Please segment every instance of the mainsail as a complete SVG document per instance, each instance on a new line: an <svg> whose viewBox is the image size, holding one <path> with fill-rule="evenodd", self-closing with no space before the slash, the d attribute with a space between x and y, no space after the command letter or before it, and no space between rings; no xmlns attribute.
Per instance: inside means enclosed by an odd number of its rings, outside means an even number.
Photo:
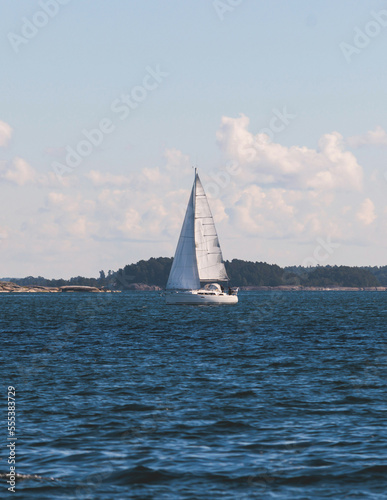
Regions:
<svg viewBox="0 0 387 500"><path fill-rule="evenodd" d="M205 192L197 173L195 179L196 184L195 195L195 236L196 254L199 277L200 281L227 281L228 278L224 264L221 250L214 222Z"/></svg>
<svg viewBox="0 0 387 500"><path fill-rule="evenodd" d="M188 289L195 290L200 288L200 282L221 281L227 281L228 277L225 268L215 226L207 198L197 172L195 170L195 179L178 243L167 285L167 289Z"/></svg>

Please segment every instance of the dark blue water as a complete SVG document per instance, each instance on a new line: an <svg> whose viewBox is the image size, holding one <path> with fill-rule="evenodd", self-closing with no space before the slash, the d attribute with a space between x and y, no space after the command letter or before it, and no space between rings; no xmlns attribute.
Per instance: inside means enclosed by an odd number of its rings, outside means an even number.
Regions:
<svg viewBox="0 0 387 500"><path fill-rule="evenodd" d="M207 307L167 306L156 292L131 292L118 294L1 294L0 301L2 441L1 474L8 473L6 414L7 386L17 387L17 465L16 494L8 493L4 475L0 481L0 498L35 499L254 499L387 498L387 377L387 294L367 292L242 292L239 305Z"/></svg>

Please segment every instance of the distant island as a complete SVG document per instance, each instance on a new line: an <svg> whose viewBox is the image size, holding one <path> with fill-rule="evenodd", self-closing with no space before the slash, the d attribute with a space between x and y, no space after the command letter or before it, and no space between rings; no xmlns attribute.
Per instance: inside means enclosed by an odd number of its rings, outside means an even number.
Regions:
<svg viewBox="0 0 387 500"><path fill-rule="evenodd" d="M301 266L286 267L282 268L278 265L234 259L225 263L231 285L243 289L269 289L276 288L285 290L342 289L375 289L384 290L387 286L387 266L377 267L322 266L306 268ZM43 277L7 278L0 279L0 291L14 291L9 289L10 283L22 288L27 288L33 291L40 291L38 287L52 287L60 291L89 291L79 287L93 287L95 291L134 290L161 290L165 288L173 259L164 257L160 257L147 260L141 260L135 264L130 264L116 271L110 270L106 273L101 270L98 278L74 277L69 280L59 279L47 279Z"/></svg>

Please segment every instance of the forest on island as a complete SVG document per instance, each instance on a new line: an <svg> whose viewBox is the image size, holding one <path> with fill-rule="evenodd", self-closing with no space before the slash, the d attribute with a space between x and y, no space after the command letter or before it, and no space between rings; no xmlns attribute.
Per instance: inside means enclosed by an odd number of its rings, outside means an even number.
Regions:
<svg viewBox="0 0 387 500"><path fill-rule="evenodd" d="M329 287L364 287L387 286L387 266L380 268L366 268L343 266L321 266L314 268L294 267L282 268L278 265L234 259L225 263L231 286L270 286L293 285ZM124 288L132 283L144 283L150 285L166 286L167 281L173 259L169 258L152 258L147 261L142 260L135 264L127 265L116 273L117 282Z"/></svg>
<svg viewBox="0 0 387 500"><path fill-rule="evenodd" d="M288 267L282 268L278 265L261 262L253 262L236 259L225 263L231 286L268 286L295 285L321 287L364 287L387 286L387 266L375 267L325 266L311 267L307 268L299 266ZM6 279L20 285L37 285L50 286L79 285L95 286L121 290L130 289L134 283L140 283L148 285L155 285L165 288L173 260L172 258L160 257L140 261L134 264L129 264L116 271L100 271L98 278L74 277L69 280L59 279L46 279L42 277L10 278Z"/></svg>

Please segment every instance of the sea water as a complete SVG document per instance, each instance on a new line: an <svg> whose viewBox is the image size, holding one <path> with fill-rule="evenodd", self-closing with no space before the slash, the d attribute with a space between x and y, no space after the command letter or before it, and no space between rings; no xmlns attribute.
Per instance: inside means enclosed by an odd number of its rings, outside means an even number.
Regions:
<svg viewBox="0 0 387 500"><path fill-rule="evenodd" d="M0 294L1 379L2 440L0 498L41 499L278 499L387 499L387 381L387 294L380 292L242 292L237 306L168 306L157 292L126 292L118 294ZM16 411L16 493L8 492L9 455L7 421L7 387L15 387Z"/></svg>

